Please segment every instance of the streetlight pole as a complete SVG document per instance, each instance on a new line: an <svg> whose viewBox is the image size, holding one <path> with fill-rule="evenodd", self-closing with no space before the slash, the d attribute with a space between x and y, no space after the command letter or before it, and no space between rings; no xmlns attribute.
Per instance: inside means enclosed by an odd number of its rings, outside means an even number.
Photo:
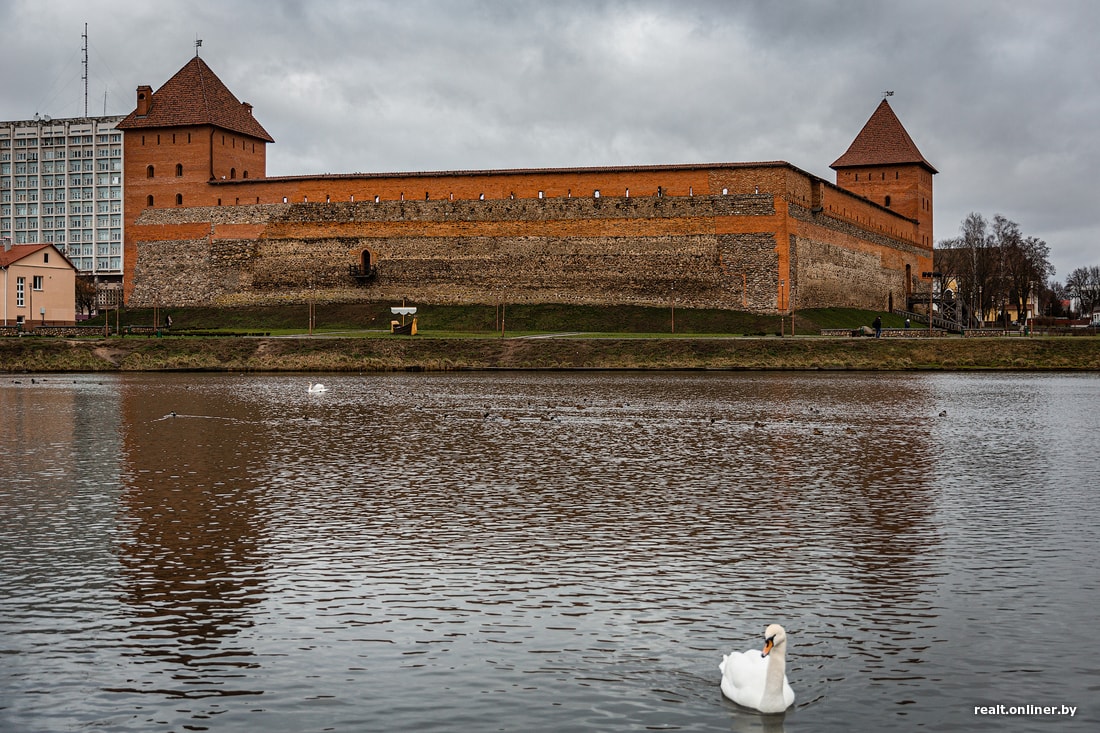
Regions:
<svg viewBox="0 0 1100 733"><path fill-rule="evenodd" d="M785 335L785 320L784 316L785 306L785 288L786 284L785 280L781 278L778 283L779 287L778 298L778 309L780 317L780 335L781 337Z"/></svg>
<svg viewBox="0 0 1100 733"><path fill-rule="evenodd" d="M674 285L671 289L670 301L671 317L671 333L675 334L675 290Z"/></svg>
<svg viewBox="0 0 1100 733"><path fill-rule="evenodd" d="M791 337L795 337L795 309L793 297L794 286L792 281L788 289L788 296L787 300L789 313L791 321Z"/></svg>

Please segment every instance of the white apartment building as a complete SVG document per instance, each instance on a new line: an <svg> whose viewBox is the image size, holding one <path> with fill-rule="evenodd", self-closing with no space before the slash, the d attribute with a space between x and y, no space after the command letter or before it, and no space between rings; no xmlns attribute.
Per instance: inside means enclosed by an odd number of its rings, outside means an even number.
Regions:
<svg viewBox="0 0 1100 733"><path fill-rule="evenodd" d="M121 282L123 270L123 152L122 132L115 127L125 116L59 119L41 118L24 121L0 122L0 237L10 237L13 244L53 243L74 264L80 275L93 275L101 283Z"/></svg>

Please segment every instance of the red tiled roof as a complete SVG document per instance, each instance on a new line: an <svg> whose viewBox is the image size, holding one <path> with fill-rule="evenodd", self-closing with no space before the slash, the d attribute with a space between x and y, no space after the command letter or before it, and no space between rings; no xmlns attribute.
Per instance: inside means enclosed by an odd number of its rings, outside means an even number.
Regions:
<svg viewBox="0 0 1100 733"><path fill-rule="evenodd" d="M866 166L916 163L925 166L933 173L937 173L936 169L924 158L886 100L883 99L847 151L829 166L834 169Z"/></svg>
<svg viewBox="0 0 1100 733"><path fill-rule="evenodd" d="M68 262L68 259L50 243L37 243L33 244L22 244L12 245L10 249L6 250L0 245L0 268L5 268L45 248L51 248L59 256L64 260Z"/></svg>
<svg viewBox="0 0 1100 733"><path fill-rule="evenodd" d="M196 56L190 61L152 95L148 115L138 117L136 109L116 126L121 129L136 129L198 125L210 125L271 142L275 141L252 115L250 106L240 102L200 57Z"/></svg>

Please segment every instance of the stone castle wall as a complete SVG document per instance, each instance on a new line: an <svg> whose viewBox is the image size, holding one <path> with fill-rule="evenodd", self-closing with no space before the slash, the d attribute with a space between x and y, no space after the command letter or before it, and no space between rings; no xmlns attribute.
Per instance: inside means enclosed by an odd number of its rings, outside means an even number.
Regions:
<svg viewBox="0 0 1100 733"><path fill-rule="evenodd" d="M792 236L792 251L797 253L795 305L799 308L848 307L884 310L890 307L892 298L895 306L904 307L906 295L922 288L918 273L931 267L931 253L913 244L861 228L850 221L816 214L805 208L792 205L790 211L799 233ZM906 264L910 264L910 279L906 282Z"/></svg>
<svg viewBox="0 0 1100 733"><path fill-rule="evenodd" d="M659 305L745 309L761 312L830 305L882 308L887 293L904 293L904 262L916 263L923 253L905 242L811 210L769 193L718 195L521 199L307 203L148 209L136 220L134 288L128 302L133 306L238 305L288 302L378 300L442 303L532 302ZM357 284L348 268L362 263L364 251L378 276L367 284Z"/></svg>
<svg viewBox="0 0 1100 733"><path fill-rule="evenodd" d="M715 217L772 217L776 213L771 195L710 197L579 198L473 201L287 204L147 210L136 223L151 238L139 242L132 304L186 305L268 303L312 297L336 300L405 299L442 303L511 301L537 302L666 304L671 298L688 305L774 309L775 236L768 233L715 235ZM357 287L348 267L360 263L364 249L378 269L376 280ZM176 229L193 234L200 227L210 233L204 237L169 238ZM249 230L249 237L233 236L242 228Z"/></svg>

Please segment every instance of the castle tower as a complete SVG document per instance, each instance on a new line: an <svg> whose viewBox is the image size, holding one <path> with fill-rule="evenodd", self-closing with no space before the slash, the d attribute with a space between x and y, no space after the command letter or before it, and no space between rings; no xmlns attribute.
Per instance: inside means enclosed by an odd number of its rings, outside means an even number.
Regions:
<svg viewBox="0 0 1100 733"><path fill-rule="evenodd" d="M156 92L146 85L137 87L136 108L116 126L123 131L125 238L124 296L128 297L133 287L133 269L137 260L136 245L132 238L133 223L144 210L151 208L191 207L220 205L218 186L210 186L212 182L266 177L266 144L275 141L252 115L252 105L240 102L200 57L195 56Z"/></svg>
<svg viewBox="0 0 1100 733"><path fill-rule="evenodd" d="M933 247L933 189L932 176L938 172L923 156L884 98L846 152L830 166L836 173L837 186L868 199L917 222L917 244L931 251Z"/></svg>

